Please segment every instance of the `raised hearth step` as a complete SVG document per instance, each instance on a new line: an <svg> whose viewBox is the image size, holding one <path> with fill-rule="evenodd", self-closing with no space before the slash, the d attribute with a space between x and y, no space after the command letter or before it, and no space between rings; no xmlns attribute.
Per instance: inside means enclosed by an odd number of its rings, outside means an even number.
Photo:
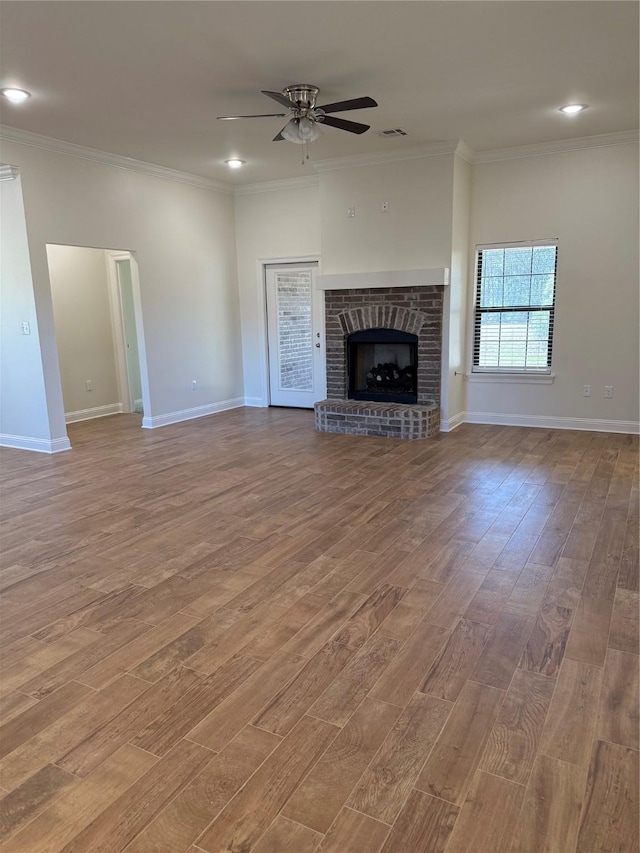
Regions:
<svg viewBox="0 0 640 853"><path fill-rule="evenodd" d="M403 439L421 439L435 436L440 431L440 409L436 403L418 404L384 403L346 399L342 400L328 399L315 403L315 426L318 431L345 434L353 434Z"/></svg>

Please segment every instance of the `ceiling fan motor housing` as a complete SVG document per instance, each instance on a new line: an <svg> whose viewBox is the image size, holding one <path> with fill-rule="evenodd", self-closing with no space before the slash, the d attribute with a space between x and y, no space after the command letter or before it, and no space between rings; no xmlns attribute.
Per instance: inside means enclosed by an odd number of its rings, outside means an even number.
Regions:
<svg viewBox="0 0 640 853"><path fill-rule="evenodd" d="M314 109L317 96L319 92L319 88L308 84L294 84L282 90L282 94L291 101L292 106L305 111Z"/></svg>

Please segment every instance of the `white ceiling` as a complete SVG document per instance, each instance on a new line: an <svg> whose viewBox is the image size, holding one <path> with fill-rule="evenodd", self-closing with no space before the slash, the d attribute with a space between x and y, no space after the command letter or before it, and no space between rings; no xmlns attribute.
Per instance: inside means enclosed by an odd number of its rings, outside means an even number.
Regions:
<svg viewBox="0 0 640 853"><path fill-rule="evenodd" d="M32 92L32 99L20 107L3 104L0 118L5 125L222 181L244 183L313 174L312 167L300 165L300 146L271 141L285 121L273 118L218 123L216 115L278 112L278 105L259 93L261 89L278 90L296 81L320 86L319 104L367 95L377 99L380 108L346 113L342 117L372 124L371 130L360 137L328 127L309 151L318 160L462 139L477 151L630 130L638 126L638 3L625 1L549 0L386 2L355 1L233 2L2 2L2 8L0 86L20 86ZM588 102L589 110L570 119L558 112L558 107L568 102ZM375 132L398 126L406 131L406 138L381 139ZM244 169L231 173L223 161L234 156L248 161Z"/></svg>

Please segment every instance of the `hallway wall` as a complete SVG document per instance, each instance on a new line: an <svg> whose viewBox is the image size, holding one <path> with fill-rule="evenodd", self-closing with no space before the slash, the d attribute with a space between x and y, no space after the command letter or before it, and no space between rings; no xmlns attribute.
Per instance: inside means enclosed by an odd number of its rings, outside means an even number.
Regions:
<svg viewBox="0 0 640 853"><path fill-rule="evenodd" d="M104 250L68 246L48 245L47 251L65 415L66 421L115 412L121 407L117 378L106 254ZM86 387L86 382L91 382L91 390Z"/></svg>

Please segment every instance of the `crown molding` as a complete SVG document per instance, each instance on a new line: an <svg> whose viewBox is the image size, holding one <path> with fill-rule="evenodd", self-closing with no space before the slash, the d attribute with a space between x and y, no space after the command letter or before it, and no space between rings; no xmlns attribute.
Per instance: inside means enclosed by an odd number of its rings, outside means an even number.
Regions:
<svg viewBox="0 0 640 853"><path fill-rule="evenodd" d="M236 185L233 190L233 196L239 196L259 193L302 188L315 187L319 186L319 175L310 175L301 177L280 179L271 181L258 182L244 185Z"/></svg>
<svg viewBox="0 0 640 853"><path fill-rule="evenodd" d="M448 140L443 142L431 143L424 146L372 152L366 154L354 155L338 158L316 161L312 162L313 167L319 172L329 171L356 166L362 166L448 154L456 153L459 146L459 140Z"/></svg>
<svg viewBox="0 0 640 853"><path fill-rule="evenodd" d="M465 142L463 140L459 140L454 153L469 164L473 164L475 161L475 153L473 149Z"/></svg>
<svg viewBox="0 0 640 853"><path fill-rule="evenodd" d="M154 177L181 183L230 195L234 192L232 185L162 166L90 148L0 124L0 139L86 160L113 167L144 174Z"/></svg>
<svg viewBox="0 0 640 853"><path fill-rule="evenodd" d="M0 164L0 181L13 180L19 176L19 170L17 167L6 164Z"/></svg>
<svg viewBox="0 0 640 853"><path fill-rule="evenodd" d="M345 168L355 165L367 165L375 163L410 159L441 154L454 153L467 162L473 163L474 152L463 140L431 144L427 147L423 147L383 152L377 152L364 155L357 155L329 160L311 162L312 166L319 172L340 168ZM319 175L312 175L295 178L288 178L243 185L236 185L234 189L234 196L306 187L319 187Z"/></svg>
<svg viewBox="0 0 640 853"><path fill-rule="evenodd" d="M627 131L539 143L508 148L494 149L474 152L472 163L486 163L504 160L567 152L592 148L598 148L637 143L639 139L638 130Z"/></svg>
<svg viewBox="0 0 640 853"><path fill-rule="evenodd" d="M638 143L639 132L634 130L482 151L475 151L462 140L449 140L424 145L316 161L311 163L315 171L321 173L327 171L449 154L454 154L471 164L480 164L573 151ZM155 177L230 195L239 196L290 189L315 187L319 185L319 175L311 175L238 185L234 185L150 163L106 152L0 124L0 140L8 141ZM8 180L18 175L18 169L7 165L0 165L0 180Z"/></svg>

